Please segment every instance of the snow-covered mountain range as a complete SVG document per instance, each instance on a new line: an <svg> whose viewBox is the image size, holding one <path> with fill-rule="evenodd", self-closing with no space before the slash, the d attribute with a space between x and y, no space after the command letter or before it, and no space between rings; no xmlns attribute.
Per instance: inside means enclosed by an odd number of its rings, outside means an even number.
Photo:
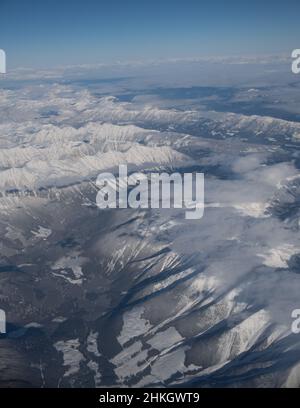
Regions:
<svg viewBox="0 0 300 408"><path fill-rule="evenodd" d="M7 310L8 334L0 338L0 378L3 383L26 386L164 386L180 385L206 387L255 386L288 387L300 385L300 344L298 336L291 332L291 311L300 307L299 177L299 122L263 115L252 115L192 107L162 106L161 101L123 100L121 96L99 95L84 87L51 81L40 84L27 84L0 90L0 283L0 308ZM205 173L205 214L201 220L187 221L182 210L97 210L95 180L100 171L116 171L118 164L127 164L132 171L197 171Z"/></svg>

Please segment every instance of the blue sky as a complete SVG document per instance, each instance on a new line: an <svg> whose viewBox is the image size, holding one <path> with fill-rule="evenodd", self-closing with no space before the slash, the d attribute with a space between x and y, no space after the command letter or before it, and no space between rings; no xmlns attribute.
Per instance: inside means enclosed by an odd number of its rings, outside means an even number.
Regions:
<svg viewBox="0 0 300 408"><path fill-rule="evenodd" d="M121 60L164 58L210 55L234 55L290 53L293 48L300 48L300 27L298 20L300 13L300 0L273 1L263 0L240 1L230 0L111 0L42 0L0 0L0 47L6 51L8 58L8 65L12 67L50 67L59 65L88 64Z"/></svg>

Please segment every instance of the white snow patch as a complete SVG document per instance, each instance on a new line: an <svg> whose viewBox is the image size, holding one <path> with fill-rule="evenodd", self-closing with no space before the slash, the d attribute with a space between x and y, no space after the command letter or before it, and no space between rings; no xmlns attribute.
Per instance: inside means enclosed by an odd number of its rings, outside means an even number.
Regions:
<svg viewBox="0 0 300 408"><path fill-rule="evenodd" d="M32 230L31 232L36 238L40 238L45 240L52 234L52 230L47 228L45 228L41 226L39 226L37 231Z"/></svg>
<svg viewBox="0 0 300 408"><path fill-rule="evenodd" d="M300 252L300 248L295 247L294 245L288 244L283 244L283 245L273 248L270 249L266 252L262 254L258 254L258 256L263 258L264 262L263 260L264 265L274 268L288 268L288 266L287 262L291 257L292 256Z"/></svg>
<svg viewBox="0 0 300 408"><path fill-rule="evenodd" d="M146 320L141 317L144 311L144 307L136 307L129 311L124 313L123 318L123 325L122 330L118 338L119 343L123 346L125 344L130 340L135 337L145 334L151 327L150 323Z"/></svg>
<svg viewBox="0 0 300 408"><path fill-rule="evenodd" d="M183 338L174 327L170 327L164 331L159 332L156 334L149 340L146 342L149 344L155 349L159 351L161 351L172 346L177 343L181 341Z"/></svg>
<svg viewBox="0 0 300 408"><path fill-rule="evenodd" d="M80 365L85 359L82 353L78 350L80 346L79 339L72 339L65 341L60 341L54 344L56 350L63 353L63 358L64 362L63 364L67 369L64 374L64 378L78 373L80 369Z"/></svg>
<svg viewBox="0 0 300 408"><path fill-rule="evenodd" d="M83 277L82 266L87 260L87 258L81 257L78 252L74 251L69 255L61 258L57 261L55 263L51 268L54 271L59 271L59 273L53 271L53 275L60 277L68 281L73 284L81 285L83 281ZM69 274L68 269L72 269L73 276L70 277Z"/></svg>

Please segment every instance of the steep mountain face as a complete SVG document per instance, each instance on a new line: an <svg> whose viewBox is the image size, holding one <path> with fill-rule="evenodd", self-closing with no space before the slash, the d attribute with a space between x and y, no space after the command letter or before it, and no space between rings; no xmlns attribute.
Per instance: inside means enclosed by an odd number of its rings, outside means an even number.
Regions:
<svg viewBox="0 0 300 408"><path fill-rule="evenodd" d="M7 312L7 335L0 335L0 385L68 387L75 386L195 386L199 387L262 386L300 386L300 338L291 332L291 311L299 307L299 256L299 124L263 116L254 116L198 110L165 109L153 105L123 102L114 97L100 97L68 85L51 84L42 89L33 87L1 91L0 106L1 123L0 128L0 307ZM96 205L97 188L95 182L97 175L105 171L116 172L118 164L127 164L130 171L199 171L205 174L205 213L201 220L186 220L181 209L129 209L99 210Z"/></svg>

